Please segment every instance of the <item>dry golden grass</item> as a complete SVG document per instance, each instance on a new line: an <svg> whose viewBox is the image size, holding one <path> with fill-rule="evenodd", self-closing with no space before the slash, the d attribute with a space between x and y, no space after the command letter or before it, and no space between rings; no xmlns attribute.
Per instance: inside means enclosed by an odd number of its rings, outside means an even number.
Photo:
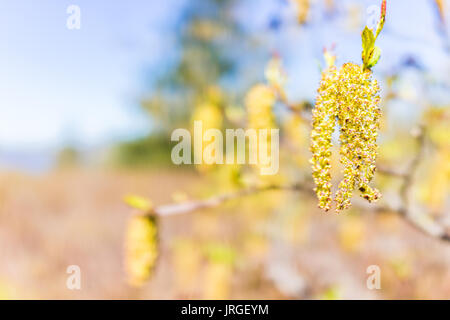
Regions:
<svg viewBox="0 0 450 320"><path fill-rule="evenodd" d="M294 194L257 196L227 204L219 208L189 215L164 218L160 224L161 254L153 279L141 288L132 288L127 284L123 264L123 242L126 221L132 211L122 201L124 194L133 193L151 198L155 204L171 202L173 193L186 192L188 196L197 196L205 191L198 186L205 183L195 174L181 171L137 171L127 172L78 169L70 169L33 176L19 173L0 173L0 298L87 299L110 299L249 298L321 298L325 297L348 298L450 298L450 247L419 234L393 215L324 214L315 210L313 202ZM305 281L305 291L297 296L283 289L282 279L273 280L268 269L279 264L282 274L286 265ZM236 253L236 260L231 264L205 259L204 246L215 243L228 244ZM366 267L373 264L380 265L382 272L382 290L371 291L366 288ZM68 265L79 265L82 273L82 290L69 290L66 286ZM267 234L275 235L269 240Z"/></svg>

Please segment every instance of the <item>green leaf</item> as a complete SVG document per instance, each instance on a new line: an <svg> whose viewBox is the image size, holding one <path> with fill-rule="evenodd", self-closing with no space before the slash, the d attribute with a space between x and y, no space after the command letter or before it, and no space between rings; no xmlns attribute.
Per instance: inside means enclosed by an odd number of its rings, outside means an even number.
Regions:
<svg viewBox="0 0 450 320"><path fill-rule="evenodd" d="M371 69L378 61L381 55L381 52L380 48L376 47L375 44L376 39L380 33L384 25L386 17L386 0L382 0L381 16L376 29L375 33L370 29L366 26L362 33L362 54L363 70Z"/></svg>
<svg viewBox="0 0 450 320"><path fill-rule="evenodd" d="M142 197L135 195L128 195L124 197L124 202L131 207L137 209L144 211L148 211L149 210L153 207L152 202Z"/></svg>
<svg viewBox="0 0 450 320"><path fill-rule="evenodd" d="M376 65L380 58L381 54L381 49L377 46L375 46L372 52L369 60L367 64L367 68L369 68L369 69Z"/></svg>
<svg viewBox="0 0 450 320"><path fill-rule="evenodd" d="M366 66L370 58L370 56L374 48L375 41L375 37L371 29L370 29L366 26L363 31L362 34L362 49L363 47L362 55L362 59L365 66Z"/></svg>

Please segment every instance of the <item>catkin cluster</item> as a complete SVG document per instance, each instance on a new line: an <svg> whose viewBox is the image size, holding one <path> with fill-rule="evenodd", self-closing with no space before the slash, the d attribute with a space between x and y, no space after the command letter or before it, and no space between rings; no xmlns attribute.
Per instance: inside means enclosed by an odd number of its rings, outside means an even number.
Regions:
<svg viewBox="0 0 450 320"><path fill-rule="evenodd" d="M361 191L361 196L370 202L377 200L380 196L379 191L369 186L376 169L375 163L377 150L376 138L377 139L381 113L379 107L380 99L378 95L379 87L376 80L372 79L372 73L368 70L363 71L361 67L351 63L346 63L339 70L333 66L328 69L323 73L319 88L315 107L313 111L313 129L311 135L311 151L313 155L311 160L314 180L316 185L315 189L319 202L319 207L325 210L330 210L332 201L331 188L331 160L332 136L337 121L340 128L340 161L344 167L342 180L339 184L335 197L336 207L338 211L348 208L351 204L352 191L357 188Z"/></svg>
<svg viewBox="0 0 450 320"><path fill-rule="evenodd" d="M152 274L158 255L158 239L157 232L156 217L150 216L138 216L138 215L131 218L128 224L126 232L126 270L129 278L130 285L138 286L142 285Z"/></svg>

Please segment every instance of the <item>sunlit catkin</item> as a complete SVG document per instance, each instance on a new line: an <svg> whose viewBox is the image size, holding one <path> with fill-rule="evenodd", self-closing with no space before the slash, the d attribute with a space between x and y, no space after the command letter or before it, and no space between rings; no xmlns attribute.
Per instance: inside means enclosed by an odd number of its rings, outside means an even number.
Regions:
<svg viewBox="0 0 450 320"><path fill-rule="evenodd" d="M326 211L330 209L332 201L331 192L331 159L332 135L335 125L338 107L338 75L336 67L331 67L323 72L319 88L315 107L312 112L313 122L313 128L311 134L311 144L310 149L313 155L310 161L312 165L313 178L316 185L315 189L319 202L318 206Z"/></svg>
<svg viewBox="0 0 450 320"><path fill-rule="evenodd" d="M351 63L346 63L338 70L332 67L324 73L318 92L318 96L313 113L313 124L311 148L313 155L311 160L313 167L313 177L316 184L316 191L319 201L319 207L326 210L331 208L331 176L330 172L331 166L330 162L331 154L331 137L334 130L336 118L340 129L340 161L344 167L342 180L339 184L335 197L336 207L338 211L348 208L351 204L352 191L357 187L361 192L361 196L370 202L377 200L380 196L379 191L369 186L376 169L375 163L377 150L376 141L380 124L381 113L379 107L380 99L378 95L379 88L376 80L372 79L372 73L368 70L363 71L361 67Z"/></svg>
<svg viewBox="0 0 450 320"><path fill-rule="evenodd" d="M134 286L140 286L151 276L158 256L158 242L156 217L152 216L137 216L132 217L128 223L126 234L126 269L128 276L129 283Z"/></svg>
<svg viewBox="0 0 450 320"><path fill-rule="evenodd" d="M351 63L347 63L342 66L339 76L339 99L338 122L341 129L340 136L341 150L340 148L341 162L344 166L344 177L339 185L335 200L337 205L337 210L342 210L347 208L351 205L350 200L355 187L361 191L361 196L370 202L377 200L380 196L379 191L370 187L369 183L372 179L376 170L377 140L381 114L379 106L380 99L378 95L379 87L376 80L372 79L372 71L362 71L361 67Z"/></svg>

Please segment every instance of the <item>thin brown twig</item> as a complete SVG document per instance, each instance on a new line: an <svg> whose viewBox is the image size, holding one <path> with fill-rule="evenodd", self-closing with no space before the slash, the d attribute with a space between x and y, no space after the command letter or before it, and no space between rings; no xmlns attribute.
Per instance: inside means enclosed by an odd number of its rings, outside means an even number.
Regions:
<svg viewBox="0 0 450 320"><path fill-rule="evenodd" d="M234 192L227 193L201 200L195 200L172 204L163 205L152 208L150 212L143 212L143 214L151 214L159 216L166 216L190 213L198 210L216 207L230 200L236 199L254 194L270 191L282 190L293 191L312 192L312 188L308 188L302 184L293 184L289 185L270 185L258 187L251 187Z"/></svg>

